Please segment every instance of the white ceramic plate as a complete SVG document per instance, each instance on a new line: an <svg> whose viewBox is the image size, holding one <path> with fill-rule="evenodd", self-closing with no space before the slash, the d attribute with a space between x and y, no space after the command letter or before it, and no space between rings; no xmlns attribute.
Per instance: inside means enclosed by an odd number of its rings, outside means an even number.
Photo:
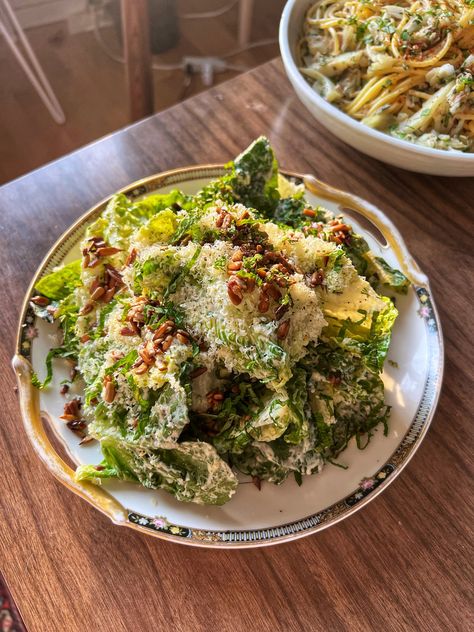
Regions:
<svg viewBox="0 0 474 632"><path fill-rule="evenodd" d="M183 543L202 546L245 547L277 543L319 531L350 515L365 505L388 485L407 463L420 443L431 421L441 386L443 363L443 343L438 319L427 281L407 252L397 230L382 213L362 200L336 190L312 178L306 178L308 200L314 205L321 204L334 211L343 207L356 209L378 227L389 244L381 243L359 224L360 215L350 214L354 227L366 236L372 249L394 266L403 269L414 283L407 295L395 297L400 315L396 322L383 378L386 390L386 401L393 407L387 437L380 427L365 450L359 450L353 440L338 459L349 467L344 469L328 464L321 473L304 479L301 488L291 479L280 486L264 483L260 492L244 475L234 497L223 507L204 507L189 503L181 503L165 492L145 489L137 485L119 481L107 482L101 487L73 481L73 471L53 449L44 430L41 418L55 430L74 463L100 463L101 455L97 444L79 445L79 440L59 418L63 411L65 398L59 394L60 381L68 377L69 368L59 359L55 364L54 378L51 386L40 393L30 385L30 363L41 378L45 374L44 361L48 350L59 342L59 333L55 326L36 320L28 302L38 279L58 264L78 258L80 243L87 225L94 220L107 203L106 199L78 220L53 247L36 274L26 297L20 323L17 352L13 362L18 378L23 419L34 448L53 474L71 489L109 516L115 523L139 529L149 534ZM222 166L204 166L167 172L131 185L123 191L132 198L156 191L165 192L178 187L188 193L194 193L212 178L223 174ZM67 397L81 393L79 385Z"/></svg>

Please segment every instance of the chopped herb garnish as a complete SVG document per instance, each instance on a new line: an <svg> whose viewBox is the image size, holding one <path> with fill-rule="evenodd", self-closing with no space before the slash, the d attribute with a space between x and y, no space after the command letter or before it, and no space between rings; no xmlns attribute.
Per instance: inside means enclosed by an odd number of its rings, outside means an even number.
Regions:
<svg viewBox="0 0 474 632"><path fill-rule="evenodd" d="M312 207L305 198L302 186L279 175L277 161L267 139L261 137L227 167L225 173L192 197L177 190L164 194L154 194L134 202L121 194L114 197L100 217L89 227L82 246L83 264L60 268L41 280L41 291L31 299L37 316L57 323L63 331L63 344L47 353L45 380L32 376L33 385L45 389L51 381L54 358L67 358L85 384L80 419L76 419L80 404L69 405L63 417L71 429L98 438L103 456L101 465L80 465L75 478L95 483L114 478L169 492L180 501L222 505L237 491L236 469L250 476L256 482L282 483L288 477L303 485L305 476L316 473L328 462L344 468L336 459L354 437L362 450L378 426L386 429L390 408L385 403L381 373L390 342L390 332L397 313L393 302L376 292L379 286L403 293L409 284L404 275L371 253L367 243L343 218L320 206ZM340 24L360 41L368 25L354 15ZM391 30L391 20L384 20L384 28Z"/></svg>

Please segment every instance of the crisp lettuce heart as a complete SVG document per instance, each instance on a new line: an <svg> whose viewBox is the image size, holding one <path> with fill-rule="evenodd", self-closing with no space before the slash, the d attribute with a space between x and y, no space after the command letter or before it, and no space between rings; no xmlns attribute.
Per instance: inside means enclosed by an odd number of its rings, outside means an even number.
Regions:
<svg viewBox="0 0 474 632"><path fill-rule="evenodd" d="M131 199L123 194L115 195L88 229L81 246L82 259L57 269L38 282L32 303L39 317L59 322L64 341L46 356L46 377L33 376L33 384L44 389L50 384L55 358L72 360L85 385L81 403L65 402L65 422L101 443L103 463L79 466L75 478L97 484L108 479L128 480L149 489L164 489L181 501L220 505L230 500L237 488L236 470L278 485L292 475L298 483L337 458L343 461L342 452L352 438L362 449L379 426L386 432L390 409L385 403L381 374L397 312L393 301L377 292L382 287L405 292L408 280L369 250L367 243L340 217L321 207L312 207L305 198L302 184L279 175L275 155L267 139L262 136L227 166L225 173L192 196L178 190Z"/></svg>

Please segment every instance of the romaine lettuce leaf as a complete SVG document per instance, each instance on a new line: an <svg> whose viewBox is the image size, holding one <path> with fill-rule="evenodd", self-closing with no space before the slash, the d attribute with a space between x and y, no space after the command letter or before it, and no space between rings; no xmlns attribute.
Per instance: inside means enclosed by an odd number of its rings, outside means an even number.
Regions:
<svg viewBox="0 0 474 632"><path fill-rule="evenodd" d="M208 439L216 449L219 454L224 456L240 454L247 445L253 441L249 431L250 425L248 420L244 416L231 419L217 435Z"/></svg>
<svg viewBox="0 0 474 632"><path fill-rule="evenodd" d="M361 276L365 276L374 289L380 289L381 286L388 288L398 293L406 294L411 283L404 274L400 271L391 267L382 257L375 256L370 250L367 241L360 235L353 233L349 242L343 245L344 250L351 260L357 271Z"/></svg>
<svg viewBox="0 0 474 632"><path fill-rule="evenodd" d="M182 191L175 189L168 193L162 194L153 194L133 203L133 211L134 215L144 217L148 219L152 217L162 210L169 209L176 211L183 209L188 209L193 205L192 196L185 195Z"/></svg>
<svg viewBox="0 0 474 632"><path fill-rule="evenodd" d="M182 375L186 362L186 356L173 361L174 368L162 376L161 386L156 386L152 379L151 387L139 383L130 369L138 357L137 349L131 349L129 353L104 369L105 360L104 356L108 349L105 339L97 339L89 342L81 352L81 366L87 383L84 414L89 420L89 434L99 440L105 436L109 436L148 448L158 448L163 445L178 441L185 426L189 423L188 412L189 396L187 383ZM103 382L106 375L112 376L116 387L116 396L113 402L106 404L102 398ZM93 405L91 401L100 400ZM193 353L189 346L189 354Z"/></svg>
<svg viewBox="0 0 474 632"><path fill-rule="evenodd" d="M37 283L35 287L36 291L50 299L58 301L67 297L71 294L76 287L80 285L81 261L77 260L57 268L52 272L41 278Z"/></svg>
<svg viewBox="0 0 474 632"><path fill-rule="evenodd" d="M293 376L287 383L285 387L278 392L269 394L264 401L262 409L249 422L247 431L255 440L267 442L275 440L282 436L287 443L298 444L308 436L308 425L305 415L305 407L307 399L306 380L306 372L300 368L294 368Z"/></svg>
<svg viewBox="0 0 474 632"><path fill-rule="evenodd" d="M104 336L90 341L85 345L81 345L78 354L78 359L82 375L86 383L86 396L88 392L95 392L90 398L94 397L96 391L100 392L102 385L102 371L105 364L105 356L109 348L109 342Z"/></svg>
<svg viewBox="0 0 474 632"><path fill-rule="evenodd" d="M165 243L169 242L176 229L178 222L176 214L170 209L166 209L156 213L139 229L133 240L143 247L157 243Z"/></svg>
<svg viewBox="0 0 474 632"><path fill-rule="evenodd" d="M262 136L256 140L233 161L226 165L229 171L223 176L213 181L199 192L195 199L196 205L202 211L219 201L229 204L237 202L254 209L268 217L272 215L280 196L278 189L278 164L268 139Z"/></svg>
<svg viewBox="0 0 474 632"><path fill-rule="evenodd" d="M148 417L140 429L140 420L137 430L142 431L137 441L142 445L146 445L152 447L158 447L167 442L176 442L185 426L189 423L186 390L179 384L173 384L167 383L158 392L154 403L149 412Z"/></svg>
<svg viewBox="0 0 474 632"><path fill-rule="evenodd" d="M120 441L112 436L101 440L101 448L105 459L99 469L93 466L80 466L76 472L76 480L88 480L96 484L107 478L116 478L139 482L145 487L156 489L160 488L172 494L180 501L207 504L221 505L228 501L237 489L237 480L231 469L218 455L216 451L210 444L202 442L185 442L151 450Z"/></svg>
<svg viewBox="0 0 474 632"><path fill-rule="evenodd" d="M238 156L232 164L232 175L230 182L235 200L245 205L266 214L273 212L279 200L278 183L278 164L268 139L262 136L256 140L243 152Z"/></svg>
<svg viewBox="0 0 474 632"><path fill-rule="evenodd" d="M400 271L391 267L382 257L376 257L370 250L365 256L368 262L369 277L374 279L373 283L379 286L381 285L389 288L396 292L403 294L406 294L410 285L409 279Z"/></svg>
<svg viewBox="0 0 474 632"><path fill-rule="evenodd" d="M74 291L58 303L58 304L54 314L56 319L58 320L63 333L63 346L72 351L78 351L79 342L76 333L75 329L78 317L79 317L79 308Z"/></svg>
<svg viewBox="0 0 474 632"><path fill-rule="evenodd" d="M113 196L100 216L96 221L89 226L86 232L86 239L101 236L111 246L119 248L124 250L128 249L130 237L133 233L141 224L140 217L136 217L131 213L132 204L125 194L118 194Z"/></svg>
<svg viewBox="0 0 474 632"><path fill-rule="evenodd" d="M190 198L176 189L167 194L154 194L142 200L133 202L123 194L118 194L112 197L106 208L101 215L87 230L87 237L102 236L109 245L127 250L129 246L132 235L152 218L160 212L169 209L171 213L189 205Z"/></svg>
<svg viewBox="0 0 474 632"><path fill-rule="evenodd" d="M295 179L287 177L278 172L278 183L277 187L281 199L286 199L290 198L295 199L303 199L305 191L305 186L303 182L296 182Z"/></svg>
<svg viewBox="0 0 474 632"><path fill-rule="evenodd" d="M190 414L191 424L184 432L185 438L209 441L215 447L218 453L226 457L231 454L236 454L241 452L247 444L253 441L250 431L253 416L262 408L262 393L267 391L266 387L261 383L247 379L242 380L242 376L234 375L235 380L232 389L227 395L218 411L199 413L191 410Z"/></svg>
<svg viewBox="0 0 474 632"><path fill-rule="evenodd" d="M334 290L321 293L322 310L328 325L323 329L321 336L323 340L334 340L339 346L349 349L356 349L366 356L367 361L374 370L381 370L386 354L390 340L390 332L398 313L393 303L389 298L378 295L366 280L359 275L343 254L343 261L333 280ZM329 275L334 273L327 273L325 278L329 279Z"/></svg>
<svg viewBox="0 0 474 632"><path fill-rule="evenodd" d="M283 436L272 442L265 442L255 441L246 447L241 454L233 455L233 461L237 468L247 474L275 484L281 484L290 474L294 474L297 481L301 482L301 476L314 473L322 469L323 459L315 446L314 425L310 424L307 437L297 445L286 442Z"/></svg>
<svg viewBox="0 0 474 632"><path fill-rule="evenodd" d="M306 409L308 398L307 373L303 368L296 366L293 370L293 375L286 386L289 397L288 404L291 410L291 419L283 438L287 443L296 444L302 442L308 437L309 433L308 417Z"/></svg>
<svg viewBox="0 0 474 632"><path fill-rule="evenodd" d="M349 440L355 435L360 446L364 436L367 441L373 428L381 423L386 427L390 408L385 404L383 383L377 371L372 369L365 356L353 351L339 347L334 342L318 344L303 361L305 366L311 371L309 394L309 401L316 433L315 446L325 459L335 458L346 446Z"/></svg>
<svg viewBox="0 0 474 632"><path fill-rule="evenodd" d="M132 286L135 294L144 294L160 300L168 300L171 295L177 292L179 288L187 279L201 252L201 246L193 244L194 248L191 255L186 258L181 258L178 249L173 246L166 247L162 246L159 250L153 249L153 255L143 261L136 260L133 267L133 279Z"/></svg>
<svg viewBox="0 0 474 632"><path fill-rule="evenodd" d="M226 327L226 324L212 316L209 320L209 328L219 341L225 345L225 349L232 352L233 369L243 373L247 373L267 384L273 389L277 389L283 386L291 376L289 356L279 345L263 335L249 332L238 334Z"/></svg>
<svg viewBox="0 0 474 632"><path fill-rule="evenodd" d="M181 262L175 249L171 248L164 248L153 256L142 261L136 260L133 266L133 281L132 285L134 293L137 295L143 294L147 296L153 296L157 298L162 299L171 281L180 271Z"/></svg>
<svg viewBox="0 0 474 632"><path fill-rule="evenodd" d="M280 437L286 430L292 419L292 411L286 398L286 392L273 395L267 398L263 408L249 424L249 434L255 439L261 441L271 441Z"/></svg>
<svg viewBox="0 0 474 632"><path fill-rule="evenodd" d="M375 368L379 371L382 371L384 362L387 354L391 338L391 330L398 315L398 311L390 298L386 297L381 297L386 305L385 309L380 312L373 320L369 340L363 348L367 364L371 367Z"/></svg>
<svg viewBox="0 0 474 632"><path fill-rule="evenodd" d="M360 354L364 356L369 367L376 371L381 371L385 360L390 342L392 327L397 317L398 312L393 303L388 297L380 297L382 304L382 309L369 314L361 313L360 319L355 321L348 318L340 320L333 316L325 315L329 325L322 332L322 340L335 342L340 347Z"/></svg>
<svg viewBox="0 0 474 632"><path fill-rule="evenodd" d="M84 465L77 467L74 478L78 481L89 481L97 485L101 484L102 480L118 478L119 479L135 482L139 482L139 478L135 473L133 464L130 452L122 448L121 444L112 438L108 438L101 441L101 447L104 458L101 465L97 466L91 465Z"/></svg>

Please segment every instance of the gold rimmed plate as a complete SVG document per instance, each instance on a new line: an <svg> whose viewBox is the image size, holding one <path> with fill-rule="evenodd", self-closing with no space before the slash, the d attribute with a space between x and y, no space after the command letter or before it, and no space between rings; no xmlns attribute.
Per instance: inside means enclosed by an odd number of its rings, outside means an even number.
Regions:
<svg viewBox="0 0 474 632"><path fill-rule="evenodd" d="M54 244L35 274L23 304L13 365L18 380L21 410L25 428L34 449L53 475L71 490L109 517L115 524L140 530L146 534L194 546L239 548L274 544L298 538L322 530L349 516L369 502L389 485L408 462L423 439L433 416L441 387L443 367L443 341L439 321L427 279L408 252L399 233L383 212L361 199L333 188L310 176L285 173L305 183L307 200L314 205L320 204L337 213L343 208L357 231L364 235L373 251L404 272L412 282L408 295L395 297L399 312L383 376L387 403L392 406L388 436L377 430L366 450L360 451L353 440L338 459L348 466L346 470L327 463L321 474L305 477L301 488L291 479L279 486L264 484L259 491L246 476L239 476L240 485L234 497L223 507L211 507L179 502L165 491L148 489L121 481L106 481L101 487L74 480L74 470L58 452L64 451L74 465L101 462L100 449L95 442L83 445L59 418L66 398L60 394L60 382L68 377L69 367L64 361L56 360L53 380L48 388L39 391L30 384L32 368L40 377L44 374L45 357L60 335L55 326L37 319L29 305L35 283L56 266L79 257L79 246L88 225L100 215L110 198L104 200L87 212ZM195 193L212 179L221 176L225 170L222 165L205 165L170 171L150 177L125 187L121 192L134 199L156 192L164 193L178 187L188 194ZM56 434L63 450L57 451L50 440L44 424ZM81 394L79 384L67 396L73 397Z"/></svg>

